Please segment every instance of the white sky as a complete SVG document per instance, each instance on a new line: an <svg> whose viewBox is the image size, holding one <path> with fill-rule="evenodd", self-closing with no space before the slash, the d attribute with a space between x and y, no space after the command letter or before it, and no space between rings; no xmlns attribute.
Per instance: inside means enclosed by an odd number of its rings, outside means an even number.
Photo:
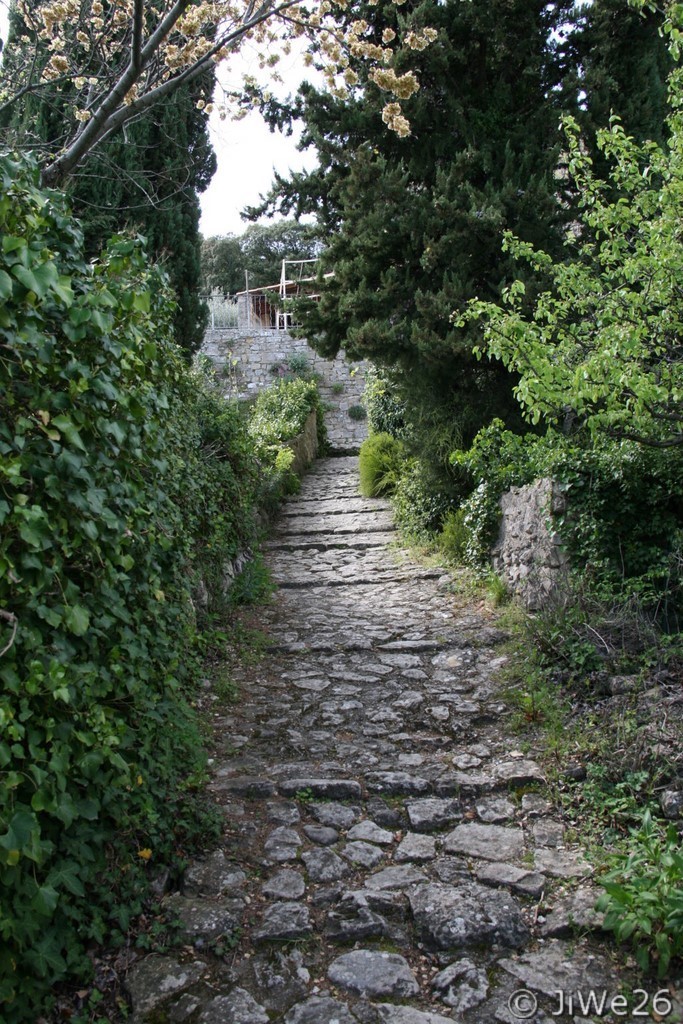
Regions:
<svg viewBox="0 0 683 1024"><path fill-rule="evenodd" d="M211 140L216 154L218 167L210 186L200 198L202 215L199 229L205 237L243 232L250 222L241 220L240 213L246 206L257 204L269 191L276 171L285 176L289 170L313 169L316 161L312 151L300 152L295 147L301 133L297 130L290 136L271 131L256 111L240 121L221 120L215 110L210 119ZM316 72L306 67L303 61L304 43L293 44L293 52L288 56L283 56L276 68L282 83L271 83L258 68L258 59L250 44L242 47L235 60L218 68L218 80L227 90L238 87L242 74L249 74L267 86L280 100L294 94L304 79L316 81Z"/></svg>
<svg viewBox="0 0 683 1024"><path fill-rule="evenodd" d="M210 120L211 139L217 158L218 168L210 185L200 198L202 215L199 230L206 237L231 233L240 235L250 223L240 218L240 212L245 206L257 204L261 196L268 192L273 181L275 170L284 175L290 170L311 169L316 163L312 152L302 153L295 148L298 134L288 137L278 132L273 134L255 111L240 122L220 121L215 111Z"/></svg>

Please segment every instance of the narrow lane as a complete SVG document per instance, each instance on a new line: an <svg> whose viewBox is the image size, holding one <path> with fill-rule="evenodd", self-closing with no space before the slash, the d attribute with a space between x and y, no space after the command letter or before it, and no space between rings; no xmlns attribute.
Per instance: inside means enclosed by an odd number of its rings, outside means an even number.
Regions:
<svg viewBox="0 0 683 1024"><path fill-rule="evenodd" d="M445 571L420 565L398 547L388 503L359 498L356 458L320 461L282 513L266 555L279 591L258 614L269 647L264 659L237 667L240 700L215 714L216 754L211 789L226 813L223 847L187 871L182 892L167 897L167 907L179 918L191 957L151 957L132 968L128 983L137 1021L187 1021L191 1024L427 1024L514 1024L516 1020L584 1022L591 1017L582 995L590 990L611 998L626 983L598 938L590 864L571 845L546 795L542 769L516 748L497 674L505 662L504 635L486 610L456 597ZM572 1012L558 1014L559 991L574 998Z"/></svg>

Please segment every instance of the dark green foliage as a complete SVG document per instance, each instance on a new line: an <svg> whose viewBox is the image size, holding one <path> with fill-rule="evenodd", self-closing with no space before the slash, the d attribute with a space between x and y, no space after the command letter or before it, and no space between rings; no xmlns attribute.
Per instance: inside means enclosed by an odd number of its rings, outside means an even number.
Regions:
<svg viewBox="0 0 683 1024"><path fill-rule="evenodd" d="M430 0L398 8L387 1L358 11L381 36L379 24L432 25L439 33L437 41L421 53L404 52L402 71L415 64L422 88L404 105L413 134L401 140L385 130L380 114L386 98L371 82L345 102L304 87L296 111L305 121L304 141L316 147L321 169L275 183L272 206L314 215L326 246L319 263L320 302L301 300L296 309L302 332L323 356L332 357L342 348L353 358L368 358L391 370L391 395L396 423L374 422L373 398L368 410L374 430L401 430L409 453L428 469L419 472L423 484L430 475L441 507L458 503L462 482L447 461L450 450L469 444L479 429L497 415L521 429L522 421L513 393L514 377L495 362L478 363L472 352L478 329L454 325L450 315L474 296L498 296L517 271L513 261L502 250L503 231L514 226L524 237L557 252L568 211L560 202L556 170L560 151L558 86L564 75L553 48L551 32L566 16L569 6L523 0L442 4Z"/></svg>
<svg viewBox="0 0 683 1024"><path fill-rule="evenodd" d="M94 267L84 262L82 237L59 194L39 191L36 172L6 158L1 161L0 230L4 239L0 256L0 355L3 417L0 426L0 605L9 615L0 621L0 948L0 1014L8 1024L35 1020L54 983L65 976L85 978L92 967L85 951L95 943L123 941L131 919L142 908L149 872L215 832L191 792L201 779L204 761L192 698L198 664L192 653L196 628L190 590L197 576L250 540L254 473L240 419L192 379L171 340L174 307L163 275L147 266L136 241L117 239Z"/></svg>
<svg viewBox="0 0 683 1024"><path fill-rule="evenodd" d="M387 433L374 433L363 442L360 449L359 458L360 489L362 494L369 497L392 494L401 476L402 466L405 459L405 449L401 442Z"/></svg>
<svg viewBox="0 0 683 1024"><path fill-rule="evenodd" d="M604 155L594 146L595 130L607 127L613 114L619 118L626 132L640 143L649 139L663 144L667 137L666 117L668 112L667 78L673 64L662 32L663 16L660 11L638 10L626 0L595 0L589 5L585 5L576 12L576 23L569 42L581 89L585 95L581 115L585 141L590 148L598 173L604 173L607 167Z"/></svg>
<svg viewBox="0 0 683 1024"><path fill-rule="evenodd" d="M316 422L318 453L323 455L328 449L328 439L324 419L324 412L316 380L286 376L259 394L249 413L248 430L254 453L261 465L261 475L258 496L258 505L267 513L273 513L284 495L298 493L299 480L291 469L294 459L294 452L287 443L303 432L308 418L312 412L316 412Z"/></svg>
<svg viewBox="0 0 683 1024"><path fill-rule="evenodd" d="M402 473L393 497L393 503L397 525L405 535L417 540L424 540L440 530L447 514L453 507L453 492L442 485L443 478L432 463L416 459L402 467Z"/></svg>
<svg viewBox="0 0 683 1024"><path fill-rule="evenodd" d="M370 366L365 373L365 384L363 398L364 403L368 412L368 420L369 428L372 433L387 433L397 438L401 438L405 430L405 406L397 396L397 390L393 380L401 373L396 370L392 372L386 369Z"/></svg>
<svg viewBox="0 0 683 1024"><path fill-rule="evenodd" d="M306 421L311 412L317 411L319 437L324 447L326 440L324 417L320 408L320 399L316 382L295 377L288 380L284 379L279 381L259 394L252 410L249 422L249 428L251 436L258 439L259 443L275 443L293 439L303 431Z"/></svg>
<svg viewBox="0 0 683 1024"><path fill-rule="evenodd" d="M125 137L103 144L90 158L82 172L70 182L68 190L75 213L83 222L87 254L96 255L110 234L128 227L145 236L149 255L164 266L177 297L177 307L174 316L174 333L177 344L189 354L199 350L207 322L207 308L201 297L201 242L199 232L200 212L198 194L207 187L215 170L216 162L207 135L207 115L195 107L198 96L211 87L210 81L204 80L188 88L180 89L161 103L148 115L127 128Z"/></svg>

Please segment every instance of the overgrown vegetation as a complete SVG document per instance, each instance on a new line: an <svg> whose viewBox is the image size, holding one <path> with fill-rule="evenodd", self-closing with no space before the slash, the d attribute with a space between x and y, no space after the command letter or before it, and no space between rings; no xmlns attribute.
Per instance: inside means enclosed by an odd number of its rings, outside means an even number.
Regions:
<svg viewBox="0 0 683 1024"><path fill-rule="evenodd" d="M210 843L219 821L201 795L205 761L194 698L202 650L200 629L226 607L224 567L256 539L256 505L263 479L279 471L271 453L279 429L291 437L316 401L314 383L283 384L275 402L264 395L261 405L272 412L268 434L255 413L250 435L237 408L221 400L205 373L189 370L171 336L175 304L162 273L147 263L139 239L115 238L95 265L84 262L82 235L59 193L40 191L37 170L23 161L1 158L0 344L4 416L0 425L0 899L0 1005L7 1024L34 1020L59 979L89 977L91 952L99 943L123 944L132 920L144 907L150 878L160 865L174 865L193 845ZM241 586L245 598L263 582L253 561ZM254 457L254 434L260 436L259 463Z"/></svg>

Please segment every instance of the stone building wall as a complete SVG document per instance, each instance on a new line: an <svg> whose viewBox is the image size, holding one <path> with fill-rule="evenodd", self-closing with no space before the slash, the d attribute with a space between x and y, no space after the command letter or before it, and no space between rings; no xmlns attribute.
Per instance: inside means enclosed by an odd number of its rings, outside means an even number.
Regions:
<svg viewBox="0 0 683 1024"><path fill-rule="evenodd" d="M293 356L305 356L311 371L319 375L321 397L326 410L325 421L333 450L340 452L356 452L367 435L367 421L354 419L349 414L349 410L361 403L365 385L364 374L366 363L347 361L343 352L334 360L323 359L302 339L293 338L287 331L230 328L207 330L201 352L213 362L220 380L225 381L225 395L248 399L273 383L287 369L287 361Z"/></svg>
<svg viewBox="0 0 683 1024"><path fill-rule="evenodd" d="M564 509L564 499L557 485L548 479L540 479L529 485L512 488L501 497L502 518L497 542L492 552L492 565L494 570L523 602L529 610L537 610L562 599L564 581L568 567L568 560L561 547L560 537L549 526L550 515Z"/></svg>

